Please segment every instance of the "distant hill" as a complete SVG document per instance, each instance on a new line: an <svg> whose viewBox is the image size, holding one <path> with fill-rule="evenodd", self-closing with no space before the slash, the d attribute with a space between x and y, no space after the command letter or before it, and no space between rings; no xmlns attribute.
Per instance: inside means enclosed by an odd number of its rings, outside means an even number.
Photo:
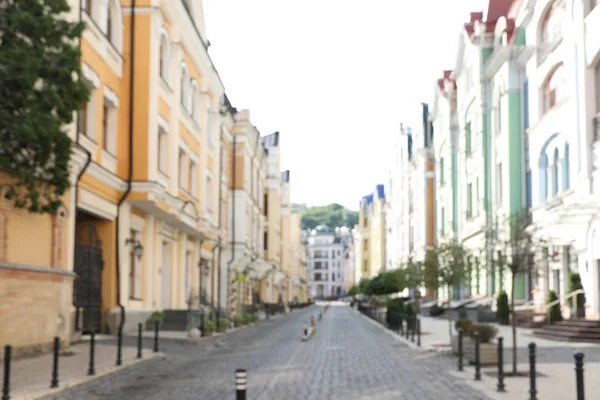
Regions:
<svg viewBox="0 0 600 400"><path fill-rule="evenodd" d="M333 203L325 206L319 206L309 207L305 204L293 204L293 208L301 213L302 221L302 229L313 229L319 225L324 224L332 228L343 226L347 226L351 228L358 223L358 212L350 210L341 205L336 203Z"/></svg>

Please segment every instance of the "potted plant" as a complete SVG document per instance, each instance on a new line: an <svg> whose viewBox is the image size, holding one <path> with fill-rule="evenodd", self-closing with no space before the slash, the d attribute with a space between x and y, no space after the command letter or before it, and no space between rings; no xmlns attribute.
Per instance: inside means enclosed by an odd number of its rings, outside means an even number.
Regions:
<svg viewBox="0 0 600 400"><path fill-rule="evenodd" d="M556 303L550 307L549 311L549 319L551 324L555 322L562 321L563 319L561 311L560 303ZM546 300L546 304L549 304L558 300L558 297L554 291L550 289Z"/></svg>
<svg viewBox="0 0 600 400"><path fill-rule="evenodd" d="M497 365L498 360L497 347L494 343L491 342L496 336L498 332L497 328L489 324L473 324L470 330L471 340L465 342L464 347L464 355L466 360L472 363L475 363L475 343L473 339L475 331L479 334L480 353L480 365L484 366L489 365Z"/></svg>
<svg viewBox="0 0 600 400"><path fill-rule="evenodd" d="M235 315L232 319L235 326L236 327L240 327L245 324L245 315L237 314L239 315Z"/></svg>
<svg viewBox="0 0 600 400"><path fill-rule="evenodd" d="M463 335L463 354L464 352L464 344L466 341L470 341L470 333L473 323L470 319L460 319L455 322L455 328L457 332L459 328L462 329ZM451 341L452 351L454 355L459 355L458 342L458 332L456 335L453 335Z"/></svg>
<svg viewBox="0 0 600 400"><path fill-rule="evenodd" d="M204 330L203 335L206 336L211 336L215 330L216 326L214 322L210 320L208 320L204 322Z"/></svg>
<svg viewBox="0 0 600 400"><path fill-rule="evenodd" d="M500 325L509 325L510 310L508 296L506 292L502 291L497 298L497 310L496 314L497 320Z"/></svg>
<svg viewBox="0 0 600 400"><path fill-rule="evenodd" d="M576 295L569 298L568 301L572 311L572 315L575 314L577 318L585 318L585 305L586 299L584 293L580 293ZM580 274L572 272L569 275L569 284L568 293L571 293L577 290L582 290L583 286L581 280ZM577 310L573 309L577 306Z"/></svg>
<svg viewBox="0 0 600 400"><path fill-rule="evenodd" d="M160 311L156 311L151 314L151 315L146 322L146 330L154 330L155 328L155 323L158 322L159 324L159 330L161 329L164 317L164 312Z"/></svg>
<svg viewBox="0 0 600 400"><path fill-rule="evenodd" d="M222 333L226 332L229 326L229 320L226 318L220 318L218 322L218 326L217 328L218 332Z"/></svg>

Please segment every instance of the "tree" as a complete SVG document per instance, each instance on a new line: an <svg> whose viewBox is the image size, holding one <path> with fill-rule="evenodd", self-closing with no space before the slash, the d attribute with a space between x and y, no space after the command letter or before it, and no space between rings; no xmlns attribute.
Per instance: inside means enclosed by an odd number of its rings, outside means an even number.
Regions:
<svg viewBox="0 0 600 400"><path fill-rule="evenodd" d="M531 270L534 260L536 245L532 232L529 228L529 215L527 211L515 213L509 217L505 225L507 232L506 240L498 239L499 257L498 263L501 275L505 267L510 273L511 282L510 305L511 324L513 344L513 374L517 374L517 348L516 325L515 300L515 281L518 274L528 272Z"/></svg>
<svg viewBox="0 0 600 400"><path fill-rule="evenodd" d="M443 244L436 249L432 259L428 262L432 264L428 267L433 270L435 268L438 278L437 287L446 287L448 291L447 313L448 317L450 341L452 337L452 325L450 300L451 298L451 292L453 288L465 282L465 278L468 276L469 262L469 251L459 242L455 240Z"/></svg>
<svg viewBox="0 0 600 400"><path fill-rule="evenodd" d="M344 226L351 228L358 223L358 212L347 209L341 205L336 203L333 203L326 206L322 206L308 207L304 204L293 205L294 208L300 211L302 219L302 229L309 229L311 230L322 224L326 225L332 228Z"/></svg>
<svg viewBox="0 0 600 400"><path fill-rule="evenodd" d="M358 293L362 294L366 296L370 296L372 294L371 291L371 283L370 279L366 278L364 278L359 281L358 288Z"/></svg>
<svg viewBox="0 0 600 400"><path fill-rule="evenodd" d="M63 129L72 122L74 113L89 98L89 90L79 78L81 74L80 52L78 42L84 29L84 24L65 21L64 16L70 9L67 0L42 1L38 0L0 0L0 86L0 167L10 178L0 186L6 199L11 200L16 208L24 208L33 213L54 213L62 203L62 198L69 185L69 166L72 142Z"/></svg>
<svg viewBox="0 0 600 400"><path fill-rule="evenodd" d="M358 292L358 287L355 285L353 285L348 291L348 296L356 296L356 295Z"/></svg>

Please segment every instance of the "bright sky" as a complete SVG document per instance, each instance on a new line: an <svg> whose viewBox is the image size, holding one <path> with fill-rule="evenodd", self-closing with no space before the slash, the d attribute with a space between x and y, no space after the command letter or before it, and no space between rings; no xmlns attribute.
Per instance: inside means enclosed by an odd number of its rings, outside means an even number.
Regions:
<svg viewBox="0 0 600 400"><path fill-rule="evenodd" d="M264 134L281 131L282 170L291 169L292 202L318 205L336 202L356 210L362 196L373 191L376 184L387 182L389 166L387 159L393 136L398 134L400 124L415 121L418 117L420 102L432 102L435 82L443 70L454 68L459 34L471 11L484 11L487 0L203 0L211 56L222 78L232 104L239 109L249 109L252 122Z"/></svg>

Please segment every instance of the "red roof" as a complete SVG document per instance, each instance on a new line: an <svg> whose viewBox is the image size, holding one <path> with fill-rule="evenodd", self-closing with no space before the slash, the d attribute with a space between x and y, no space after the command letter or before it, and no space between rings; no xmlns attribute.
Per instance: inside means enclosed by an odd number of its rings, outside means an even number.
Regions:
<svg viewBox="0 0 600 400"><path fill-rule="evenodd" d="M437 80L437 84L440 91L443 96L446 96L445 87L445 82L448 81L452 83L455 90L456 88L456 82L454 78L452 76L453 71L451 70L445 70L443 73L443 78Z"/></svg>
<svg viewBox="0 0 600 400"><path fill-rule="evenodd" d="M514 14L518 13L519 6L522 0L489 0L487 17L485 21L483 21L483 12L470 12L470 21L464 25L464 28L469 37L473 36L475 23L477 21L484 23L486 32L493 32L495 29L497 21L502 17L508 18L509 13ZM510 41L514 40L513 36L514 24L514 17L507 21L507 30Z"/></svg>

